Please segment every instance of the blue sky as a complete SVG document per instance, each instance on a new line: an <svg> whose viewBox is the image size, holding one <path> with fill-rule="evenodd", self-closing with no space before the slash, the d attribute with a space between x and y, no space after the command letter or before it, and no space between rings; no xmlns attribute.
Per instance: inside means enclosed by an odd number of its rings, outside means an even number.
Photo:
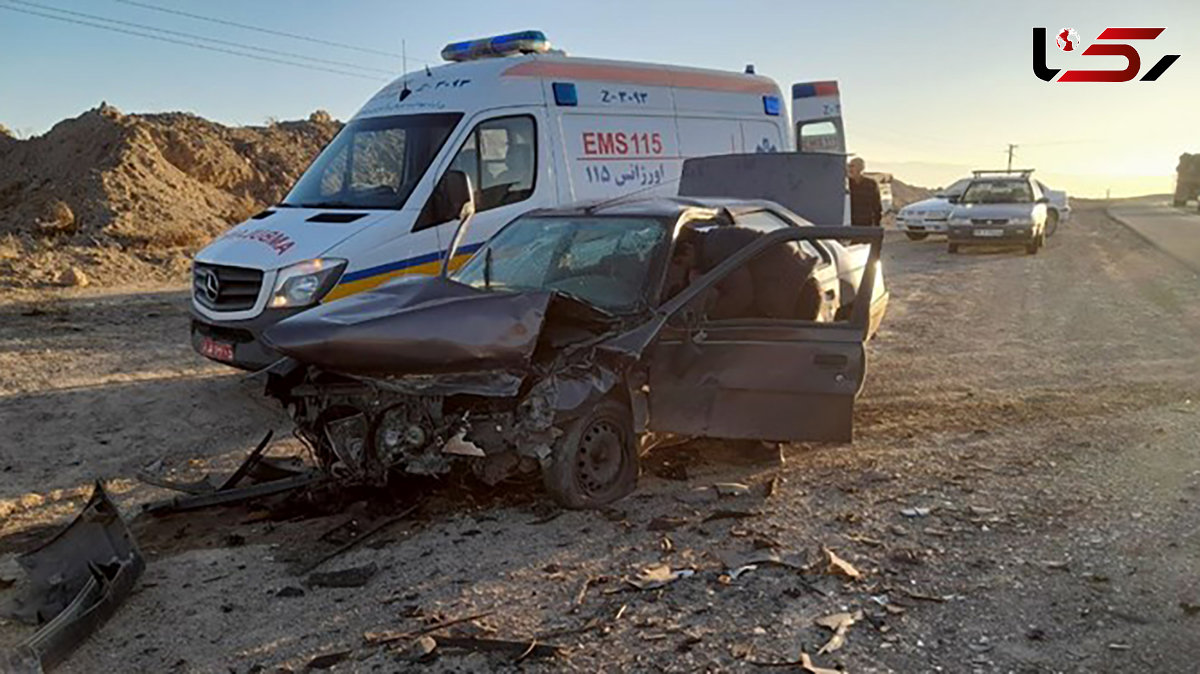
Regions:
<svg viewBox="0 0 1200 674"><path fill-rule="evenodd" d="M945 184L970 168L1002 166L1006 143L1018 143L1017 164L1036 167L1045 179L1085 196L1169 191L1176 158L1182 150L1200 151L1200 3L1185 0L1156 2L867 2L609 0L603 3L531 0L519 2L348 0L340 3L275 0L137 0L159 6L397 53L405 40L411 70L424 60L435 63L445 42L528 28L540 29L569 54L741 70L748 62L781 84L818 79L840 80L850 149L866 157L869 169L890 170L902 179L925 185ZM268 118L298 118L320 107L345 120L384 82L310 70L196 49L0 9L0 122L24 135L38 133L105 100L126 112L186 110L227 124L261 124ZM1144 71L1164 53L1183 55L1156 83L1092 84L1043 83L1031 74L1031 26L1056 30L1073 26L1086 44L1107 26L1166 26L1166 32L1154 42L1140 43ZM162 13L112 0L26 0L38 4L373 68L399 71L401 59L340 49ZM1067 55L1050 47L1051 67L1120 68L1121 58ZM2 0L0 5L42 10Z"/></svg>

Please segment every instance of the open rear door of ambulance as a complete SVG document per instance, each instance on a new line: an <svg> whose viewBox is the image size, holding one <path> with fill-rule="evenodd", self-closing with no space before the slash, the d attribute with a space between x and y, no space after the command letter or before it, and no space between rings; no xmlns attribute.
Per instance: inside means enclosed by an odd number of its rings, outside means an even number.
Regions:
<svg viewBox="0 0 1200 674"><path fill-rule="evenodd" d="M845 133L842 116L838 84L835 80L793 84L792 90L792 114L797 151L807 153L822 153L845 154L846 150Z"/></svg>

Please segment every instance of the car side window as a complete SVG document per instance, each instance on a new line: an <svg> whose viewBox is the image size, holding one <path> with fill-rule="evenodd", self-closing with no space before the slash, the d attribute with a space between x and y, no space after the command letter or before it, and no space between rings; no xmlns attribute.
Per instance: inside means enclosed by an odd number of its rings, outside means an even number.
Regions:
<svg viewBox="0 0 1200 674"><path fill-rule="evenodd" d="M475 193L475 207L477 213L529 199L535 191L537 170L537 148L536 125L532 116L523 115L490 119L479 123L466 138L447 169L461 171L469 177ZM423 210L413 232L439 224L432 215L432 197Z"/></svg>

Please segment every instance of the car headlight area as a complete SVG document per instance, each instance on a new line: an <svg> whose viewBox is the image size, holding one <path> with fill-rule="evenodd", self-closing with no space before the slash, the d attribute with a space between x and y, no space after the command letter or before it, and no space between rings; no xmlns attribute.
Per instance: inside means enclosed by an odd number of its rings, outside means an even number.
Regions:
<svg viewBox="0 0 1200 674"><path fill-rule="evenodd" d="M286 308L301 307L317 303L335 286L347 264L347 260L335 258L320 258L304 261L285 267L278 272L272 291L270 308Z"/></svg>

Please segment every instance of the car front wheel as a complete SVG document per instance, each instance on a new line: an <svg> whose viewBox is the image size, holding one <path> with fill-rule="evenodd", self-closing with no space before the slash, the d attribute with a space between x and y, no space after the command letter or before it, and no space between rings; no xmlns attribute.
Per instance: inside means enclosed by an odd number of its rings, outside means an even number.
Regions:
<svg viewBox="0 0 1200 674"><path fill-rule="evenodd" d="M928 237L928 233L922 232L916 232L906 231L905 233L908 239L915 241L923 240Z"/></svg>
<svg viewBox="0 0 1200 674"><path fill-rule="evenodd" d="M635 490L639 469L637 440L633 431L632 416L627 406L614 400L605 400L598 404L593 410L572 422L560 438L547 465L543 466L543 482L550 495L562 506L574 509L599 508L625 496Z"/></svg>

